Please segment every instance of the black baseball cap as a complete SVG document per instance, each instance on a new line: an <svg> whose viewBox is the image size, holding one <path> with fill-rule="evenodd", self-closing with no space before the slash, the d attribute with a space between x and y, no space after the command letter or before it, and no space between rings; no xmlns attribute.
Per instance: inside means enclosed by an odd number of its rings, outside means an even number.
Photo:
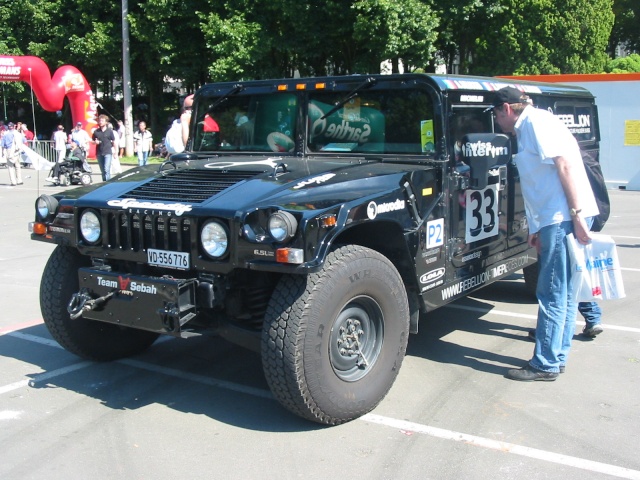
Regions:
<svg viewBox="0 0 640 480"><path fill-rule="evenodd" d="M512 104L518 104L520 103L525 104L529 103L529 97L523 92L513 87L507 86L497 91L495 95L493 100L492 105L488 110L501 106L505 103Z"/></svg>

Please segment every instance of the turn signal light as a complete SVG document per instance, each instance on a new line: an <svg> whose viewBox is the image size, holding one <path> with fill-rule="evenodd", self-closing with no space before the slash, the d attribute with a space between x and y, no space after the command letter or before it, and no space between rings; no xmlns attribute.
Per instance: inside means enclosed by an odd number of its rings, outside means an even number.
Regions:
<svg viewBox="0 0 640 480"><path fill-rule="evenodd" d="M47 232L47 228L46 224L39 222L34 222L30 225L30 229L34 234L41 235L45 235Z"/></svg>
<svg viewBox="0 0 640 480"><path fill-rule="evenodd" d="M301 264L304 262L303 256L303 249L285 248L281 248L276 250L276 260L278 263Z"/></svg>

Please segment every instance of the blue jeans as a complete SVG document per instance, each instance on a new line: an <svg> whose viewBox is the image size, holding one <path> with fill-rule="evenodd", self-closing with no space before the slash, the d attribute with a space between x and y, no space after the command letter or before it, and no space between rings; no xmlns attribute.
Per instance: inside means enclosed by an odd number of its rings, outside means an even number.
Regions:
<svg viewBox="0 0 640 480"><path fill-rule="evenodd" d="M578 310L584 318L586 323L586 328L590 328L601 323L601 319L602 313L601 309L596 302L580 302L578 305Z"/></svg>
<svg viewBox="0 0 640 480"><path fill-rule="evenodd" d="M143 166L147 164L147 161L149 153L148 151L146 152L138 151L137 155L138 159L138 164L139 166Z"/></svg>
<svg viewBox="0 0 640 480"><path fill-rule="evenodd" d="M109 155L97 155L97 159L102 176L102 181L110 180L111 176L110 169L111 171L112 154L108 154Z"/></svg>
<svg viewBox="0 0 640 480"><path fill-rule="evenodd" d="M572 299L570 258L568 253L566 236L573 232L573 221L567 221L543 227L538 233L538 240L541 246L538 257L539 269L539 275L536 292L539 306L536 330L536 342L533 356L529 363L534 368L541 371L558 373L560 365L565 365L574 332L577 310L577 303Z"/></svg>

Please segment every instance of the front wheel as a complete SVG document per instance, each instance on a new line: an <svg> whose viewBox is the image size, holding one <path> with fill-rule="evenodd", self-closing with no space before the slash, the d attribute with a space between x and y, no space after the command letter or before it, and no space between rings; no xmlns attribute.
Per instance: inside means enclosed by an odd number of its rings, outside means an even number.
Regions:
<svg viewBox="0 0 640 480"><path fill-rule="evenodd" d="M265 375L273 394L283 406L299 416L322 424L335 425L354 419L372 410L385 396L393 384L405 355L409 329L409 309L405 287L399 273L389 260L377 252L361 246L349 245L337 249L328 255L322 270L307 276L283 276L273 294L266 313L262 339L262 356Z"/></svg>
<svg viewBox="0 0 640 480"><path fill-rule="evenodd" d="M44 321L53 338L67 350L85 359L101 361L114 360L139 353L147 349L157 338L158 334L86 319L82 317L72 320L67 310L67 306L72 294L77 292L79 287L78 268L89 265L88 257L81 256L74 248L57 246L51 255L44 269L40 289L40 303Z"/></svg>

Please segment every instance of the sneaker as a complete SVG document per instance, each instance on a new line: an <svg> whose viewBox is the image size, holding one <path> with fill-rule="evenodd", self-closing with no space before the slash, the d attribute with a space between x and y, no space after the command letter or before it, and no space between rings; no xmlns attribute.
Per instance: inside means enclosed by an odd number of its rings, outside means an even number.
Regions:
<svg viewBox="0 0 640 480"><path fill-rule="evenodd" d="M506 377L513 380L522 381L555 381L559 374L554 372L546 372L538 370L533 368L529 365L520 369L511 369L507 371Z"/></svg>
<svg viewBox="0 0 640 480"><path fill-rule="evenodd" d="M536 337L536 330L534 329L530 329L528 332L528 338L531 340L535 341Z"/></svg>
<svg viewBox="0 0 640 480"><path fill-rule="evenodd" d="M598 335L603 332L603 329L601 325L597 324L591 327L585 326L582 332L583 335L591 338L595 338Z"/></svg>
<svg viewBox="0 0 640 480"><path fill-rule="evenodd" d="M565 373L565 365L560 365L559 368L559 373L561 374Z"/></svg>

